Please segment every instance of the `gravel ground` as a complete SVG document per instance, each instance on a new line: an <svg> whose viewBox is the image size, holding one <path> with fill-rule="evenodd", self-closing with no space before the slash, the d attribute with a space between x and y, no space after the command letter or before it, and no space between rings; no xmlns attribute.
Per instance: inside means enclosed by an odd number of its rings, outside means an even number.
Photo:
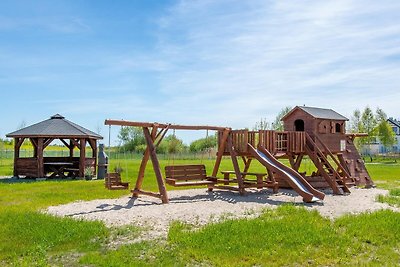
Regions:
<svg viewBox="0 0 400 267"><path fill-rule="evenodd" d="M173 221L178 220L200 226L209 222L213 222L229 218L254 217L258 216L264 208L273 208L286 203L293 203L311 210L318 210L323 216L334 218L349 213L358 213L383 209L400 210L383 203L375 202L376 195L387 194L388 191L374 188L370 189L363 189L353 188L351 194L342 196L332 195L328 190L324 201L310 204L302 202L302 198L293 191L281 189L278 194L274 194L270 191L265 190L256 192L248 192L244 197L235 192L216 190L210 193L205 189L197 189L173 191L169 191L170 204L162 204L158 199L144 196L137 198L126 196L116 199L103 199L88 201L79 201L63 205L49 207L46 212L59 216L68 216L79 219L103 221L108 226L119 226L132 224L150 229L143 238L148 239L165 237L168 231L169 224Z"/></svg>

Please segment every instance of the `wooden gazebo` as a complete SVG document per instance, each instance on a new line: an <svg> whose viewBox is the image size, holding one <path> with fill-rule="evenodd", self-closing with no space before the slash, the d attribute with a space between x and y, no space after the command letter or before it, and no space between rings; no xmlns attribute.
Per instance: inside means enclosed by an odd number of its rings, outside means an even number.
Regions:
<svg viewBox="0 0 400 267"><path fill-rule="evenodd" d="M97 157L97 141L103 137L64 118L63 116L56 114L49 119L8 134L5 136L14 138L14 177L22 176L29 177L46 177L49 173L53 177L77 176L84 177L85 168L91 168L94 175L96 171ZM69 150L69 156L65 157L44 157L44 149L55 140L60 140ZM34 150L33 157L20 158L20 149L23 143L27 139L32 143ZM86 157L86 146L88 143L92 149L92 157ZM80 157L74 157L74 148L80 149Z"/></svg>

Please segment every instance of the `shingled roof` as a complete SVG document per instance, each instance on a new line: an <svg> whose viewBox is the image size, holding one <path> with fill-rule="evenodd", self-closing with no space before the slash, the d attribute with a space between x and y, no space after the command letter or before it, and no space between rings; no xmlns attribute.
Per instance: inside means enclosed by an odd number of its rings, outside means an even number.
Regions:
<svg viewBox="0 0 400 267"><path fill-rule="evenodd" d="M321 119L336 120L343 120L348 121L349 119L345 117L331 109L318 108L314 107L298 106L294 107L289 113L285 115L282 119L283 120L292 114L295 110L300 109L307 113L315 118Z"/></svg>
<svg viewBox="0 0 400 267"><path fill-rule="evenodd" d="M68 120L60 114L56 114L49 119L32 125L8 134L5 136L14 138L19 137L40 137L63 138L84 138L99 139L103 139L103 137L91 131Z"/></svg>

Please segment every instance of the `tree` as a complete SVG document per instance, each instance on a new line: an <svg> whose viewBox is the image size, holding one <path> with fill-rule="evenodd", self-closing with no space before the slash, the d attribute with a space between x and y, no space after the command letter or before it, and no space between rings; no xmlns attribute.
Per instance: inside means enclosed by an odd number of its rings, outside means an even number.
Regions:
<svg viewBox="0 0 400 267"><path fill-rule="evenodd" d="M217 146L217 137L216 135L212 135L210 136L193 141L190 145L189 150L192 152L198 152L205 151L209 149L213 148Z"/></svg>
<svg viewBox="0 0 400 267"><path fill-rule="evenodd" d="M284 126L282 121L281 119L292 110L292 107L288 106L285 107L281 109L281 110L276 117L273 123L272 124L272 129L278 131L282 131L284 130Z"/></svg>
<svg viewBox="0 0 400 267"><path fill-rule="evenodd" d="M361 113L359 109L356 109L353 113L353 114L350 120L350 132L353 133L360 133L361 131Z"/></svg>
<svg viewBox="0 0 400 267"><path fill-rule="evenodd" d="M143 132L140 128L136 127L122 126L119 133L118 138L121 142L123 146L124 150L134 152L143 152L143 147L147 147L146 146L145 138Z"/></svg>
<svg viewBox="0 0 400 267"><path fill-rule="evenodd" d="M381 143L385 148L386 149L391 148L396 142L395 134L392 128L388 122L387 121L387 116L383 110L379 108L377 108L376 113L377 125L376 129L376 133Z"/></svg>
<svg viewBox="0 0 400 267"><path fill-rule="evenodd" d="M373 113L371 109L367 106L364 110L361 116L360 125L360 131L368 134L368 137L362 138L360 141L361 144L369 145L368 146L376 140L376 130L377 122Z"/></svg>
<svg viewBox="0 0 400 267"><path fill-rule="evenodd" d="M256 122L255 126L253 128L254 131L262 130L266 130L271 129L270 123L265 119L267 118L261 118L259 122Z"/></svg>
<svg viewBox="0 0 400 267"><path fill-rule="evenodd" d="M181 139L178 138L174 135L169 135L163 139L157 149L157 153L163 154L170 153L168 154L180 153L184 152L186 149L186 147Z"/></svg>

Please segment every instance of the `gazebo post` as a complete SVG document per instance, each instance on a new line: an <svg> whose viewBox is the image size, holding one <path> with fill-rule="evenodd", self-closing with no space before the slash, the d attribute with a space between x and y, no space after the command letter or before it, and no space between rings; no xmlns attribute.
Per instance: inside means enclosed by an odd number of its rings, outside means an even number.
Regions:
<svg viewBox="0 0 400 267"><path fill-rule="evenodd" d="M84 177L85 164L86 160L86 150L85 152L86 144L86 139L82 138L80 140L80 156L79 171L79 175L80 177Z"/></svg>
<svg viewBox="0 0 400 267"><path fill-rule="evenodd" d="M44 145L44 139L42 138L38 138L37 148L37 152L38 168L38 177L44 177L44 165L43 152L44 148L43 143Z"/></svg>
<svg viewBox="0 0 400 267"><path fill-rule="evenodd" d="M14 177L18 177L18 167L17 163L20 156L20 148L25 138L14 138L14 169L13 173Z"/></svg>
<svg viewBox="0 0 400 267"><path fill-rule="evenodd" d="M89 139L89 143L91 144L92 148L92 158L94 158L94 175L96 178L97 172L97 152L98 150L97 145L97 141L94 139Z"/></svg>
<svg viewBox="0 0 400 267"><path fill-rule="evenodd" d="M72 139L70 139L70 144L68 148L69 148L69 156L72 160L73 157L75 145Z"/></svg>

